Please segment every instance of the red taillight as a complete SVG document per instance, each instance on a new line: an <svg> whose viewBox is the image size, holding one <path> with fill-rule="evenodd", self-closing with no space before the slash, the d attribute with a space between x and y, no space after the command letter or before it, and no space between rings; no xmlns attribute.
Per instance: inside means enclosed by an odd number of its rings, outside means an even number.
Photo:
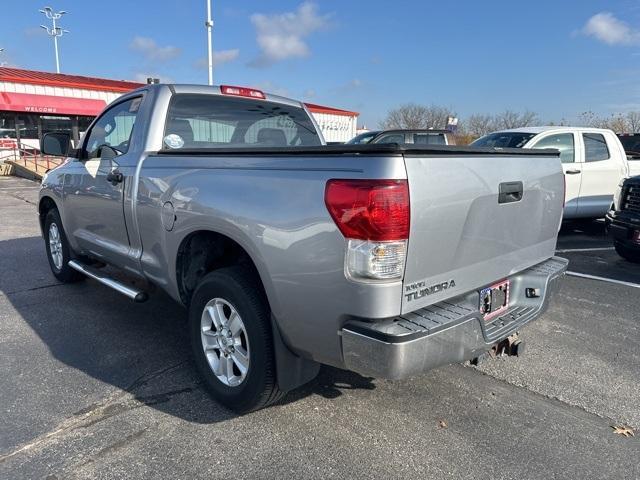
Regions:
<svg viewBox="0 0 640 480"><path fill-rule="evenodd" d="M408 185L406 180L360 180L334 179L327 182L325 193L325 203L334 221L344 236L349 239L355 239L377 241L391 241L407 239L409 235L410 215L410 209Z"/></svg>
<svg viewBox="0 0 640 480"><path fill-rule="evenodd" d="M266 99L265 95L262 91L254 89L243 87L230 86L226 85L222 85L220 88L222 94L247 97L261 99Z"/></svg>

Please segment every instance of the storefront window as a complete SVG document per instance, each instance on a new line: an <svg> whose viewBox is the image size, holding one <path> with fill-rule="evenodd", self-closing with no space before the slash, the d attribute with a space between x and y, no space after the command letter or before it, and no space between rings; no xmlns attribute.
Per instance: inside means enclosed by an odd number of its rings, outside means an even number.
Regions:
<svg viewBox="0 0 640 480"><path fill-rule="evenodd" d="M0 112L0 138L16 138L15 125L15 114L12 112Z"/></svg>
<svg viewBox="0 0 640 480"><path fill-rule="evenodd" d="M88 129L91 123L94 119L96 117L91 117L79 116L78 119L78 127L79 135L81 138Z"/></svg>
<svg viewBox="0 0 640 480"><path fill-rule="evenodd" d="M35 115L17 115L17 125L20 137L20 140L39 140L38 131L38 117Z"/></svg>
<svg viewBox="0 0 640 480"><path fill-rule="evenodd" d="M67 132L72 135L72 121L70 117L54 116L41 116L42 128L42 134L50 132Z"/></svg>

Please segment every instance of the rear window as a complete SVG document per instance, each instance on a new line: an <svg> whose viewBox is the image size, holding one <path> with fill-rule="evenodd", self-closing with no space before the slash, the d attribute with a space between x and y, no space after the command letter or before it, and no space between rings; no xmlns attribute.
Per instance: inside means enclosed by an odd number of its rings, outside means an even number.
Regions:
<svg viewBox="0 0 640 480"><path fill-rule="evenodd" d="M303 108L261 100L228 97L217 95L195 94L175 94L169 106L165 130L164 142L165 148L208 148L314 146L321 145L320 139L312 122Z"/></svg>
<svg viewBox="0 0 640 480"><path fill-rule="evenodd" d="M478 139L471 143L472 146L481 147L515 148L522 148L529 140L535 136L535 133L515 132L498 132L489 134Z"/></svg>
<svg viewBox="0 0 640 480"><path fill-rule="evenodd" d="M602 134L592 133L583 133L583 139L585 147L585 161L590 162L606 160L610 158L609 152L605 138Z"/></svg>

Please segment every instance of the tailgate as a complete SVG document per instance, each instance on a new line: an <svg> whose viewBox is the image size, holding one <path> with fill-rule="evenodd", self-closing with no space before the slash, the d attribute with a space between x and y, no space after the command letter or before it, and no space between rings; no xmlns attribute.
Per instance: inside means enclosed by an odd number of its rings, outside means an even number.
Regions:
<svg viewBox="0 0 640 480"><path fill-rule="evenodd" d="M553 256L561 218L564 193L564 180L559 157L553 154L522 151L522 154L485 154L464 153L440 156L436 155L404 154L409 186L411 210L411 224L403 288L402 314L496 282ZM499 196L502 183L503 191L519 190L519 182L523 183L521 200L515 200L519 194Z"/></svg>

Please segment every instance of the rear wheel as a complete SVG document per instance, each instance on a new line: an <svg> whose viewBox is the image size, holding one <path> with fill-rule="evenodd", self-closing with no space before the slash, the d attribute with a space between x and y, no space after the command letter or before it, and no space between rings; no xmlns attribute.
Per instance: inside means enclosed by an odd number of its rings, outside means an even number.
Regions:
<svg viewBox="0 0 640 480"><path fill-rule="evenodd" d="M279 400L284 394L277 386L273 344L269 309L255 278L248 269L241 267L231 267L214 271L203 278L194 292L190 306L189 315L192 349L196 364L208 390L218 402L239 413L245 413L265 407Z"/></svg>
<svg viewBox="0 0 640 480"><path fill-rule="evenodd" d="M640 246L637 248L630 248L619 242L615 242L614 245L616 251L620 256L628 261L635 263L640 263Z"/></svg>
<svg viewBox="0 0 640 480"><path fill-rule="evenodd" d="M68 263L71 258L72 251L67 240L58 211L53 209L46 214L44 226L45 246L50 267L53 274L58 280L64 283L70 283L77 282L85 278L81 273L69 267Z"/></svg>

